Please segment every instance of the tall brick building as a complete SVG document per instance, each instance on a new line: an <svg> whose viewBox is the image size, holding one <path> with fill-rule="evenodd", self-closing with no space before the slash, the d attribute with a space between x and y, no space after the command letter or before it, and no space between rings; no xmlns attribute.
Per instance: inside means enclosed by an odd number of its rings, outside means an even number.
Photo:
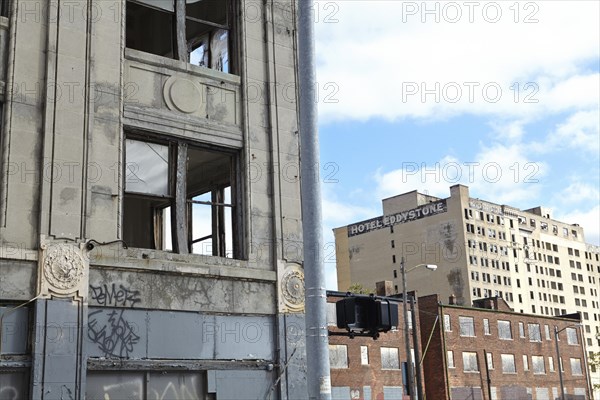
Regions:
<svg viewBox="0 0 600 400"><path fill-rule="evenodd" d="M428 399L445 400L489 399L500 400L537 400L560 399L559 369L561 365L566 398L583 400L592 398L586 365L586 357L579 319L575 318L532 315L512 312L502 298L490 298L475 302L477 307L466 307L453 304L442 304L437 294L419 298L421 341L428 344L423 364ZM559 360L556 349L555 329L558 333Z"/></svg>
<svg viewBox="0 0 600 400"><path fill-rule="evenodd" d="M391 280L397 291L401 286L400 262L404 257L407 268L423 263L436 264L440 267L433 273L422 268L414 270L408 275L409 290L416 290L421 294L439 294L443 299L455 294L457 304L469 306L475 300L492 296L501 296L514 311L544 316L555 316L578 312L582 315L584 344L588 352L600 352L600 247L586 243L583 228L574 221L560 221L553 219L551 211L543 207L523 210L470 196L468 186L455 185L450 188L450 197L440 198L413 191L382 200L383 215L335 229L338 290L345 290L353 283L359 283L368 288L374 288L377 281ZM590 370L591 380L600 385L600 370Z"/></svg>
<svg viewBox="0 0 600 400"><path fill-rule="evenodd" d="M67 399L164 398L209 399L298 399L307 397L304 334L304 307L300 181L280 173L277 166L299 167L297 77L296 2L236 0L75 0L71 1L0 0L0 108L2 112L0 146L0 399Z"/></svg>

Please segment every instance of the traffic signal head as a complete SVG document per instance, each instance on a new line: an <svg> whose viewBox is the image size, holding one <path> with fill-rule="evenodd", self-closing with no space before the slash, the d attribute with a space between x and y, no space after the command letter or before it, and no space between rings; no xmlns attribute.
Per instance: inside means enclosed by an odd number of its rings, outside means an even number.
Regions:
<svg viewBox="0 0 600 400"><path fill-rule="evenodd" d="M367 332L371 333L386 332L398 326L398 305L387 300L383 300L372 297L348 297L336 302L336 307L337 327L353 332Z"/></svg>

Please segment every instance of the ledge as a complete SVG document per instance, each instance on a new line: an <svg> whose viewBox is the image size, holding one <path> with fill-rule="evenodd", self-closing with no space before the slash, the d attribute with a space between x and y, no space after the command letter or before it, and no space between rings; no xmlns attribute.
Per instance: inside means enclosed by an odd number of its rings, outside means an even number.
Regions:
<svg viewBox="0 0 600 400"><path fill-rule="evenodd" d="M109 249L103 253L95 248L90 254L90 267L105 267L115 269L135 271L210 276L222 278L243 279L257 281L275 282L277 278L276 272L262 269L250 268L248 261L193 254L185 255L155 250L130 248L125 250Z"/></svg>

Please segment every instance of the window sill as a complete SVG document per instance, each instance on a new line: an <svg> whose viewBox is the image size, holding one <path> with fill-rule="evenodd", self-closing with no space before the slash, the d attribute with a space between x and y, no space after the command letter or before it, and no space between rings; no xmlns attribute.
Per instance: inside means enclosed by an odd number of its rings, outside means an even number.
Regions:
<svg viewBox="0 0 600 400"><path fill-rule="evenodd" d="M223 278L244 279L273 282L277 280L277 272L273 271L249 267L249 261L194 254L178 254L165 251L138 248L118 249L111 247L96 247L90 254L90 265L98 267L109 267L130 270L170 273L213 276Z"/></svg>
<svg viewBox="0 0 600 400"><path fill-rule="evenodd" d="M198 66L182 61L160 56L154 54L132 49L125 48L125 59L155 66L161 68L168 68L179 71L203 76L235 85L241 85L241 79L239 76L208 68Z"/></svg>

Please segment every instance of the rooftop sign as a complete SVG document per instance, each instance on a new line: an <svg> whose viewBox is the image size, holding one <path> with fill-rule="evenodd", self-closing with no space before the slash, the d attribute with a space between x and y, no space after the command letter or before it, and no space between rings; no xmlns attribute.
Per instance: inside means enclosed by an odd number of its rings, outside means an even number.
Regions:
<svg viewBox="0 0 600 400"><path fill-rule="evenodd" d="M389 215L377 217L348 226L348 237L351 237L395 225L414 221L423 218L447 212L447 208L446 199L420 206L416 208Z"/></svg>

